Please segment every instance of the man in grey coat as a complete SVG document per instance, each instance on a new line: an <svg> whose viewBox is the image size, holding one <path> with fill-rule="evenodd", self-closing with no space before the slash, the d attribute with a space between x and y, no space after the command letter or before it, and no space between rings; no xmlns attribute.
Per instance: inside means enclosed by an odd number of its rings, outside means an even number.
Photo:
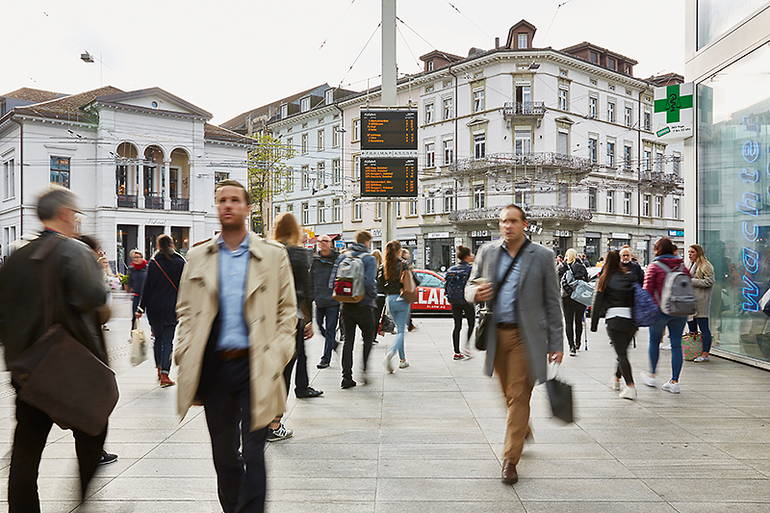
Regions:
<svg viewBox="0 0 770 513"><path fill-rule="evenodd" d="M503 483L512 484L519 480L516 468L522 452L524 441L530 434L529 420L531 392L535 384L546 380L547 362L561 363L563 356L563 328L559 286L552 251L527 239L524 232L528 225L524 209L512 204L501 209L499 224L501 239L484 244L478 252L464 294L469 302L486 302L493 315L487 330L485 372L490 377L494 372L498 375L508 408L502 477Z"/></svg>

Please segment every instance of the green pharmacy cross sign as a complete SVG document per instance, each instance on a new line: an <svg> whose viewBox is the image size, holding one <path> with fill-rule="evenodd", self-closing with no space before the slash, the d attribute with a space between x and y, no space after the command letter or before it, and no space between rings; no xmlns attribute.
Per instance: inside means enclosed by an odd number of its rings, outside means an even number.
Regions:
<svg viewBox="0 0 770 513"><path fill-rule="evenodd" d="M693 95L680 96L680 84L666 86L666 98L660 99L654 101L654 113L666 112L666 123L674 123L680 121L680 110L693 107Z"/></svg>

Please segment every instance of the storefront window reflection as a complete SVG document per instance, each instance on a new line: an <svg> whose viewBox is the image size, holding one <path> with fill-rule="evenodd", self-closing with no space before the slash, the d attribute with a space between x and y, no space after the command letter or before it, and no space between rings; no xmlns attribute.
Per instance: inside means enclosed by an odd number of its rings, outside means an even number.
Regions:
<svg viewBox="0 0 770 513"><path fill-rule="evenodd" d="M770 44L767 44L717 73L710 79L698 84L698 122L697 145L698 187L698 238L716 270L716 284L713 290L711 328L717 338L719 349L770 362L770 318L762 312L758 302L770 286L770 139L770 74L766 65L770 60Z"/></svg>
<svg viewBox="0 0 770 513"><path fill-rule="evenodd" d="M699 49L714 41L727 32L730 28L749 16L763 6L770 5L769 0L698 0L698 31L697 40Z"/></svg>

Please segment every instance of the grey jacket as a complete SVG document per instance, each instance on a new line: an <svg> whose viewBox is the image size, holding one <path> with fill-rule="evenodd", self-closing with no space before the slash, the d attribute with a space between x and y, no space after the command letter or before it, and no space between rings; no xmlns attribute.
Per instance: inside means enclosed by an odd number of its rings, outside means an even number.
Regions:
<svg viewBox="0 0 770 513"><path fill-rule="evenodd" d="M692 284L694 289L697 309L694 317L698 318L703 317L707 318L710 317L711 301L713 287L715 282L714 272L706 273L700 278L696 278L697 266L693 263L689 269L692 279Z"/></svg>
<svg viewBox="0 0 770 513"><path fill-rule="evenodd" d="M517 310L516 314L520 332L528 350L530 375L536 384L546 380L548 352L563 352L563 323L562 319L560 289L552 251L536 243L530 243L522 251L518 264L520 271L516 304ZM471 274L465 289L466 300L473 303L475 298L476 290L481 283L477 281L480 277L494 284L497 274L497 268L503 240L499 239L484 244L477 253ZM484 371L488 376L492 376L497 342L495 326L496 322L493 316L491 327L488 331L486 357Z"/></svg>

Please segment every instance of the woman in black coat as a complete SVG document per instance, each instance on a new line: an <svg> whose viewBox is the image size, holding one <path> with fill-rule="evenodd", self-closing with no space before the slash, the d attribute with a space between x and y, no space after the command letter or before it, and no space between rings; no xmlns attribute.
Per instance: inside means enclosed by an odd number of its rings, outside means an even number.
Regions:
<svg viewBox="0 0 770 513"><path fill-rule="evenodd" d="M563 313L565 321L565 327L570 349L570 356L576 356L576 352L580 348L583 331L583 319L586 306L583 304L574 300L570 297L574 289L574 284L575 280L588 281L588 273L586 268L582 261L578 258L576 250L569 248L565 254L565 260L558 269L562 292L562 301ZM572 272L572 280L568 283L564 276L568 270Z"/></svg>
<svg viewBox="0 0 770 513"><path fill-rule="evenodd" d="M154 339L154 351L155 361L158 372L158 379L161 387L169 387L175 384L169 377L173 347L173 341L177 322L176 311L177 294L182 273L186 260L175 251L173 239L169 235L163 234L157 237L157 252L149 261L147 274L138 311L135 317L140 318L142 313L146 313Z"/></svg>

